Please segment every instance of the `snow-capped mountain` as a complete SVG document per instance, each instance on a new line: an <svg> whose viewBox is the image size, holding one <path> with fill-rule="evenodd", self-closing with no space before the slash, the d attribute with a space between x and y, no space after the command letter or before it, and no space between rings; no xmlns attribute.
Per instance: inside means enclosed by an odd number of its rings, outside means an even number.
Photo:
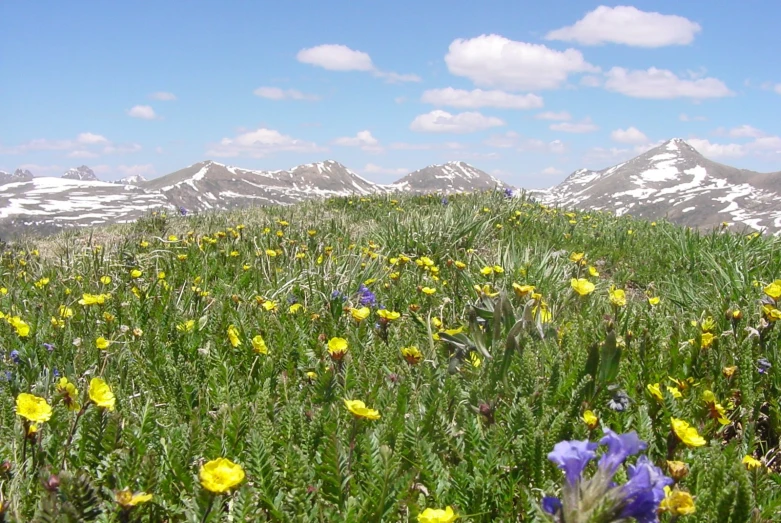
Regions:
<svg viewBox="0 0 781 523"><path fill-rule="evenodd" d="M94 172L86 165L83 165L76 168L72 168L67 170L62 176L62 178L67 179L86 181L98 181L98 179Z"/></svg>
<svg viewBox="0 0 781 523"><path fill-rule="evenodd" d="M760 173L739 169L708 160L682 139L673 139L624 163L599 171L579 170L541 196L544 201L564 207L610 210L619 215L627 214L648 219L658 219L666 217L673 222L694 227L710 228L725 222L739 228L747 226L754 229L767 229L774 232L781 231L781 173Z"/></svg>
<svg viewBox="0 0 781 523"><path fill-rule="evenodd" d="M3 184L29 180L33 178L33 174L29 170L23 169L17 169L12 173L8 173L0 170L0 184Z"/></svg>
<svg viewBox="0 0 781 523"><path fill-rule="evenodd" d="M201 162L186 168L142 184L144 188L161 192L175 206L197 211L243 207L255 205L290 204L314 197L344 196L354 194L369 194L383 190L382 186L373 183L361 177L338 162L329 161L300 165L287 170L270 171L248 170L211 161Z"/></svg>
<svg viewBox="0 0 781 523"><path fill-rule="evenodd" d="M135 174L137 175L133 175L126 177L124 177L114 182L115 183L123 185L135 185L137 186L148 180L140 174Z"/></svg>
<svg viewBox="0 0 781 523"><path fill-rule="evenodd" d="M464 192L508 187L505 183L482 171L464 162L458 161L453 161L444 164L436 165L431 165L408 174L390 186L394 190L417 193L443 192L442 193Z"/></svg>

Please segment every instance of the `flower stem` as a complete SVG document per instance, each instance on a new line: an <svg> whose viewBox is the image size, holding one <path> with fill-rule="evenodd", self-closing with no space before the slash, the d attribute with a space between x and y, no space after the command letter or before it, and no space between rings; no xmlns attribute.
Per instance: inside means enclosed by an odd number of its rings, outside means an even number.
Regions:
<svg viewBox="0 0 781 523"><path fill-rule="evenodd" d="M210 498L209 503L201 521L201 523L205 523L212 509L214 502L216 496L214 494L210 494Z"/></svg>
<svg viewBox="0 0 781 523"><path fill-rule="evenodd" d="M77 425L80 419L86 411L87 408L90 403L88 400L82 407L77 414L72 426L67 440L63 448L63 456L60 468L64 468L70 446L74 437Z"/></svg>

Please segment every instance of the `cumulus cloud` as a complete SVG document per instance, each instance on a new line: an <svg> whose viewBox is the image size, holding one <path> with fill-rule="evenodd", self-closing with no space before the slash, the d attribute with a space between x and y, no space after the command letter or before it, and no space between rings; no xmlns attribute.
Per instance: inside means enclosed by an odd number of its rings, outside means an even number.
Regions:
<svg viewBox="0 0 781 523"><path fill-rule="evenodd" d="M101 135L88 132L78 134L76 141L81 144L91 145L94 144L103 144L108 143L108 139Z"/></svg>
<svg viewBox="0 0 781 523"><path fill-rule="evenodd" d="M543 45L510 40L499 35L483 35L470 39L457 39L450 44L445 60L450 72L455 75L470 78L477 86L492 87L511 90L527 90L550 89L560 87L567 79L569 74L585 72L598 72L598 68L586 62L581 53L574 49L568 49L562 52L551 49Z"/></svg>
<svg viewBox="0 0 781 523"><path fill-rule="evenodd" d="M259 87L252 92L257 96L272 100L299 100L314 101L319 100L319 96L310 94L307 94L295 89L283 89L276 87Z"/></svg>
<svg viewBox="0 0 781 523"><path fill-rule="evenodd" d="M513 131L508 131L502 134L494 134L488 137L483 143L489 147L502 148L512 148L518 146L521 138L519 134Z"/></svg>
<svg viewBox="0 0 781 523"><path fill-rule="evenodd" d="M746 153L744 145L734 143L728 144L721 144L713 143L706 139L691 138L686 141L688 143L704 156L708 158L732 158L744 156Z"/></svg>
<svg viewBox="0 0 781 523"><path fill-rule="evenodd" d="M371 132L368 130L361 130L353 137L342 137L336 138L333 142L334 145L353 147L360 147L362 150L370 152L378 152L383 150L376 138L372 136Z"/></svg>
<svg viewBox="0 0 781 523"><path fill-rule="evenodd" d="M595 131L599 129L599 127L592 123L590 119L586 118L581 122L562 122L550 125L549 127L551 130L570 133L587 133Z"/></svg>
<svg viewBox="0 0 781 523"><path fill-rule="evenodd" d="M563 174L563 171L557 168L553 167L547 167L541 171L541 174L546 175L554 176Z"/></svg>
<svg viewBox="0 0 781 523"><path fill-rule="evenodd" d="M489 116L485 116L478 112L465 112L456 114L452 114L441 110L435 110L428 113L417 116L410 125L411 130L417 132L444 133L456 133L460 134L480 131L499 126L505 125L505 122L500 118Z"/></svg>
<svg viewBox="0 0 781 523"><path fill-rule="evenodd" d="M115 144L103 135L90 132L79 133L74 139L34 139L18 145L10 146L0 146L0 154L22 154L37 151L64 151L67 158L94 158L100 156L97 147L102 147L102 154L130 153L139 151L143 148L138 144L131 143L123 144Z"/></svg>
<svg viewBox="0 0 781 523"><path fill-rule="evenodd" d="M145 105L136 105L127 111L128 115L135 118L146 119L151 120L157 118L157 116L154 110L151 106Z"/></svg>
<svg viewBox="0 0 781 523"><path fill-rule="evenodd" d="M357 71L368 72L391 83L404 82L415 82L420 81L419 76L412 74L401 74L378 69L374 64L369 54L361 51L354 50L344 45L338 44L325 44L300 50L296 57L299 62L319 67L333 71Z"/></svg>
<svg viewBox="0 0 781 523"><path fill-rule="evenodd" d="M508 149L512 148L522 152L534 152L560 154L566 151L565 144L560 140L546 141L534 138L525 138L512 130L501 134L493 134L483 141L483 144L490 147Z"/></svg>
<svg viewBox="0 0 781 523"><path fill-rule="evenodd" d="M151 94L149 98L160 101L174 101L178 99L173 93L160 91Z"/></svg>
<svg viewBox="0 0 781 523"><path fill-rule="evenodd" d="M509 93L499 90L488 90L476 89L469 91L449 87L442 89L433 89L425 91L421 97L421 102L441 106L450 106L459 108L472 109L487 107L510 109L531 109L543 107L543 98L534 94L526 94L522 95Z"/></svg>
<svg viewBox="0 0 781 523"><path fill-rule="evenodd" d="M729 130L728 135L732 137L751 138L759 138L765 136L766 133L760 130L749 125L742 125L737 127L736 127Z"/></svg>
<svg viewBox="0 0 781 523"><path fill-rule="evenodd" d="M400 176L404 176L410 172L407 168L403 167L399 168L390 168L382 167L376 164L368 163L363 169L363 173L368 174L378 174Z"/></svg>
<svg viewBox="0 0 781 523"><path fill-rule="evenodd" d="M629 70L619 67L614 67L605 74L607 78L604 86L607 90L620 93L630 97L654 99L688 98L699 99L725 97L733 94L722 81L714 78L684 79L680 78L671 71L652 67L646 70Z"/></svg>
<svg viewBox="0 0 781 523"><path fill-rule="evenodd" d="M294 138L272 129L260 128L255 130L242 133L231 138L225 137L218 143L211 145L206 154L217 157L228 157L245 156L260 158L281 152L297 152L302 153L323 152L328 150L314 143Z"/></svg>
<svg viewBox="0 0 781 523"><path fill-rule="evenodd" d="M689 45L701 29L700 25L681 16L661 14L657 12L645 12L631 6L619 6L613 7L599 6L572 25L549 32L545 38L549 40L558 40L579 43L583 45L597 45L605 43L613 43L639 47L653 48L674 45Z"/></svg>
<svg viewBox="0 0 781 523"><path fill-rule="evenodd" d="M568 121L571 119L571 115L567 111L563 111L557 112L550 111L536 114L535 116L536 119L548 120L557 121Z"/></svg>
<svg viewBox="0 0 781 523"><path fill-rule="evenodd" d="M611 132L611 138L616 142L632 144L643 144L648 142L648 137L643 132L632 126L626 129L617 129Z"/></svg>

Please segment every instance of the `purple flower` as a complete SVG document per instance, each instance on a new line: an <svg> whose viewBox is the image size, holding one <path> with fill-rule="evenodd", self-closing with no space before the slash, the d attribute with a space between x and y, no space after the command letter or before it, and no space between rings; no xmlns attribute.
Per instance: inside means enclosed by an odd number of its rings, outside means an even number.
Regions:
<svg viewBox="0 0 781 523"><path fill-rule="evenodd" d="M374 306L376 302L376 297L374 293L367 287L363 284L361 284L358 291L358 301L360 305L365 306Z"/></svg>
<svg viewBox="0 0 781 523"><path fill-rule="evenodd" d="M649 523L658 521L657 516L657 510L660 503L665 497L664 487L672 484L673 480L663 474L660 468L654 466L647 456L643 455L639 457L635 465L628 465L627 475L629 479L621 488L621 494L623 498L623 507L620 515L623 519L631 517L642 523Z"/></svg>
<svg viewBox="0 0 781 523"><path fill-rule="evenodd" d="M541 505L543 510L549 514L554 515L561 511L563 507L560 499L556 497L551 496L543 497Z"/></svg>
<svg viewBox="0 0 781 523"><path fill-rule="evenodd" d="M19 353L17 350L12 350L10 353L10 357L12 361L16 364L19 364L20 360Z"/></svg>
<svg viewBox="0 0 781 523"><path fill-rule="evenodd" d="M55 349L54 345L53 345L49 343L43 343L43 345L47 350L47 351L51 352Z"/></svg>
<svg viewBox="0 0 781 523"><path fill-rule="evenodd" d="M331 294L331 299L333 300L337 300L344 301L344 295L338 290L333 290Z"/></svg>
<svg viewBox="0 0 781 523"><path fill-rule="evenodd" d="M443 206L447 206L449 203L449 201L447 197L442 197L441 199L441 203Z"/></svg>
<svg viewBox="0 0 781 523"><path fill-rule="evenodd" d="M767 374L772 366L772 365L768 360L764 358L760 358L757 362L758 367L757 369L760 374Z"/></svg>
<svg viewBox="0 0 781 523"><path fill-rule="evenodd" d="M188 212L186 208L182 207L179 207L179 211L180 215L185 216L186 216Z"/></svg>
<svg viewBox="0 0 781 523"><path fill-rule="evenodd" d="M548 459L554 463L560 469L564 471L569 484L574 485L578 480L582 472L588 463L596 457L595 451L598 445L587 440L581 441L575 440L573 441L561 441L555 445L553 451L548 454Z"/></svg>
<svg viewBox="0 0 781 523"><path fill-rule="evenodd" d="M504 195L509 198L513 196L513 190L510 188L508 187L504 189Z"/></svg>
<svg viewBox="0 0 781 523"><path fill-rule="evenodd" d="M3 381L12 381L13 377L13 375L11 371L7 369L3 375Z"/></svg>
<svg viewBox="0 0 781 523"><path fill-rule="evenodd" d="M53 375L56 379L57 378L61 375L60 374L59 370L55 368L54 370L53 368Z"/></svg>
<svg viewBox="0 0 781 523"><path fill-rule="evenodd" d="M647 448L647 443L640 440L636 432L632 431L625 434L618 434L607 428L604 431L604 436L599 443L607 446L608 450L601 457L599 461L599 467L608 472L611 477L628 456L634 455Z"/></svg>

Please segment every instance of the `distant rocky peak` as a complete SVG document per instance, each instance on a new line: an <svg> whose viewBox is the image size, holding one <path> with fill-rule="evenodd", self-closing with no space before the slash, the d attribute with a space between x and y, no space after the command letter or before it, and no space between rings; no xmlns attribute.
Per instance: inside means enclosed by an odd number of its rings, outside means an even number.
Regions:
<svg viewBox="0 0 781 523"><path fill-rule="evenodd" d="M31 178L34 176L33 175L30 170L18 168L14 171L13 175L14 177L23 178Z"/></svg>
<svg viewBox="0 0 781 523"><path fill-rule="evenodd" d="M98 179L94 172L87 165L83 165L76 168L72 168L67 171L63 174L62 178L69 179L79 180L84 181L98 181Z"/></svg>

